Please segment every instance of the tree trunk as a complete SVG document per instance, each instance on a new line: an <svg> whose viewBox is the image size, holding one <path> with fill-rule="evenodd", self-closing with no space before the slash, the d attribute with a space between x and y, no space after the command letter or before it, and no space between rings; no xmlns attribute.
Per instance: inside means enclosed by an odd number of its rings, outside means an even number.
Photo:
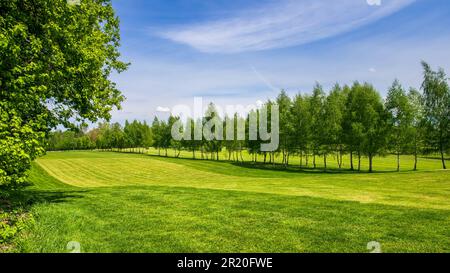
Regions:
<svg viewBox="0 0 450 273"><path fill-rule="evenodd" d="M417 171L418 158L417 147L417 137L415 134L414 146L415 144L414 149L414 171Z"/></svg>
<svg viewBox="0 0 450 273"><path fill-rule="evenodd" d="M341 167L340 158L340 154L338 148L336 151L336 160L338 164L338 168L340 169Z"/></svg>
<svg viewBox="0 0 450 273"><path fill-rule="evenodd" d="M369 172L372 173L373 171L373 166L372 168L373 163L372 165L373 159L373 157L370 153L369 156Z"/></svg>
<svg viewBox="0 0 450 273"><path fill-rule="evenodd" d="M351 149L350 154L350 159L351 171L354 171L353 158L353 152Z"/></svg>
<svg viewBox="0 0 450 273"><path fill-rule="evenodd" d="M304 152L300 151L300 169L302 167L303 163L303 153Z"/></svg>
<svg viewBox="0 0 450 273"><path fill-rule="evenodd" d="M354 151L350 150L350 170L354 171L355 169L355 167L353 165L353 152Z"/></svg>
<svg viewBox="0 0 450 273"><path fill-rule="evenodd" d="M414 161L414 171L417 171L417 167L418 159L417 153L415 150L414 156L415 160Z"/></svg>
<svg viewBox="0 0 450 273"><path fill-rule="evenodd" d="M445 158L444 156L443 145L441 144L440 150L442 163L444 171L446 168Z"/></svg>
<svg viewBox="0 0 450 273"><path fill-rule="evenodd" d="M327 170L327 156L324 152L324 169L326 173Z"/></svg>
<svg viewBox="0 0 450 273"><path fill-rule="evenodd" d="M361 154L359 150L358 152L358 171L362 170L361 169Z"/></svg>
<svg viewBox="0 0 450 273"><path fill-rule="evenodd" d="M400 154L398 151L397 156L397 172L400 172Z"/></svg>
<svg viewBox="0 0 450 273"><path fill-rule="evenodd" d="M314 151L313 156L313 166L315 170L316 168L316 155Z"/></svg>

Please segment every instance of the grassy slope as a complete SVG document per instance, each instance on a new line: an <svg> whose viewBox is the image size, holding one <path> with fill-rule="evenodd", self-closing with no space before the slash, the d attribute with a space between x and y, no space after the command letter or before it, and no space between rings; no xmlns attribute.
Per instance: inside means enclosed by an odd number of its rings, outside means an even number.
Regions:
<svg viewBox="0 0 450 273"><path fill-rule="evenodd" d="M302 172L263 170L219 162L167 159L139 155L106 153L71 152L67 153L52 153L38 161L31 173L30 181L35 185L28 190L48 201L35 204L36 225L22 236L19 246L21 251L42 252L64 252L67 241L80 241L84 252L313 252L365 252L367 242L376 240L382 243L383 251L390 252L408 251L423 252L450 251L450 188L449 173L442 170L398 173L384 172L373 174L335 173L325 174L307 170ZM425 160L423 165L434 166L435 160ZM395 159L389 158L382 161L395 164Z"/></svg>

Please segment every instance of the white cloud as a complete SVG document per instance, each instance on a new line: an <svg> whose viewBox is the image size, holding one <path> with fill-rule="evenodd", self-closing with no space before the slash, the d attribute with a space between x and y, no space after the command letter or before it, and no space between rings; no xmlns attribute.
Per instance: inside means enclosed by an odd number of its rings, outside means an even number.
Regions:
<svg viewBox="0 0 450 273"><path fill-rule="evenodd" d="M369 68L369 72L374 73L378 72L377 71L376 69L372 67L373 68Z"/></svg>
<svg viewBox="0 0 450 273"><path fill-rule="evenodd" d="M347 32L391 14L414 2L416 0L394 0L386 1L381 5L369 5L366 0L342 0L338 1L322 0L281 0L275 2L276 4L268 5L255 10L247 10L231 18L216 21L177 27L157 34L162 37L180 43L188 45L202 52L219 53L232 53L288 47L307 43Z"/></svg>
<svg viewBox="0 0 450 273"><path fill-rule="evenodd" d="M373 5L379 6L383 3L382 2L381 0L368 0L366 1L368 5L375 6Z"/></svg>
<svg viewBox="0 0 450 273"><path fill-rule="evenodd" d="M156 110L158 111L156 112L170 112L170 108L166 107L158 106Z"/></svg>

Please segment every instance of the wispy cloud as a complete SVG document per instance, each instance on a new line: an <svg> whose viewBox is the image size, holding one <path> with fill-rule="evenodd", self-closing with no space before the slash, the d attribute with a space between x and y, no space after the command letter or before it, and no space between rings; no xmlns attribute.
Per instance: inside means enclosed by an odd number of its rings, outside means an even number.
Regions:
<svg viewBox="0 0 450 273"><path fill-rule="evenodd" d="M194 97L203 96L205 103L212 101L220 105L253 104L258 100L265 101L276 97L281 87L291 94L311 92L313 85L319 81L327 91L337 82L341 84L350 84L354 81L370 82L384 95L394 79L399 79L404 86L420 87L422 79L420 60L424 59L434 67L442 66L446 71L450 71L450 55L448 48L450 37L440 37L432 39L396 39L398 33L394 32L382 37L372 36L337 47L331 45L321 48L314 54L310 52L296 52L295 56L289 55L272 54L265 56L248 56L244 62L242 58L234 59L227 55L213 55L214 62L206 62L163 59L156 56L149 57L141 56L131 59L133 64L128 72L113 76L115 81L128 99L123 104L123 111L113 113L114 121L121 121L134 118L150 120L156 115L164 115L169 112L157 111L179 104L191 105ZM374 68L376 73L372 72L370 68Z"/></svg>
<svg viewBox="0 0 450 273"><path fill-rule="evenodd" d="M416 0L392 0L382 1L380 5L371 5L365 0L342 0L338 1L324 0L280 0L253 10L246 10L230 18L216 21L177 27L157 33L161 37L180 43L188 45L202 52L217 53L233 53L280 48L304 44L343 33L376 21L397 11L414 2Z"/></svg>

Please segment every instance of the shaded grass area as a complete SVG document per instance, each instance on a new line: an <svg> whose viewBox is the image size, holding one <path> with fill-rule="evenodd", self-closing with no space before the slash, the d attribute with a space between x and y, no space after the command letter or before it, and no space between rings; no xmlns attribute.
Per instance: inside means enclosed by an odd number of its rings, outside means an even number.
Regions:
<svg viewBox="0 0 450 273"><path fill-rule="evenodd" d="M41 168L35 165L32 171L29 179L33 183L26 183L14 188L6 187L0 187L0 252L12 252L17 251L14 240L16 235L23 230L29 228L34 225L34 217L32 211L34 206L41 204L63 203L67 199L80 197L79 190L61 183L54 178L50 176Z"/></svg>
<svg viewBox="0 0 450 273"><path fill-rule="evenodd" d="M20 193L32 197L27 209L34 215L35 223L23 231L17 239L15 252L67 252L66 246L69 241L80 241L82 252L367 252L367 242L380 241L383 252L450 252L450 185L448 172L432 170L417 172L382 172L374 174L299 172L261 169L257 166L244 166L221 162L168 159L129 154L82 152L51 153L34 165L30 175L30 184Z"/></svg>

